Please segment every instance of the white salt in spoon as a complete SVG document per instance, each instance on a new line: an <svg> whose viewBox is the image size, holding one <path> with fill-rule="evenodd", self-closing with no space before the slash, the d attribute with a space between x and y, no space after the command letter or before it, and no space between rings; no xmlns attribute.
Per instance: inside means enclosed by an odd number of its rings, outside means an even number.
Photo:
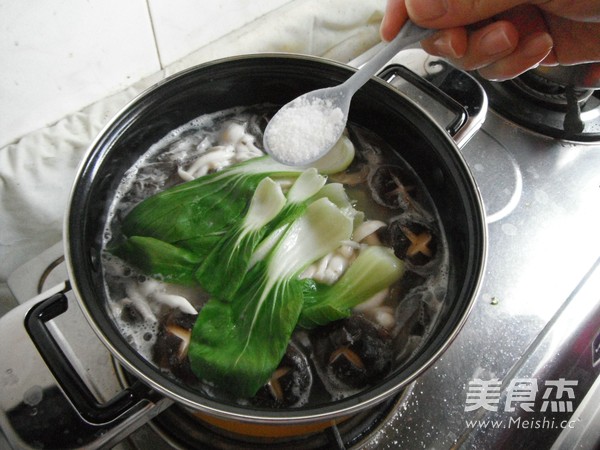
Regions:
<svg viewBox="0 0 600 450"><path fill-rule="evenodd" d="M263 139L263 147L274 159L284 164L294 166L304 166L316 161L327 153L340 138L345 128L352 96L395 55L402 49L431 35L438 30L424 29L408 20L396 37L386 45L378 53L347 80L338 86L311 91L293 100L282 107L273 117L267 125Z"/></svg>

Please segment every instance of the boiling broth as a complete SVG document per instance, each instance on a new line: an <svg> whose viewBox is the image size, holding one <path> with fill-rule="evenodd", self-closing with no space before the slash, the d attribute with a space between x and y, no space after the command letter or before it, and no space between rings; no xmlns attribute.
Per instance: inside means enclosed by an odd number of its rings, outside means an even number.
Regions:
<svg viewBox="0 0 600 450"><path fill-rule="evenodd" d="M191 373L157 356L157 348L163 348L166 323L180 334L192 323L195 311L200 311L209 296L199 287L191 288L165 283L142 274L107 251L103 251L103 271L110 312L122 334L132 347L171 376L211 397L264 407L294 407L320 404L352 395L375 383L391 371L401 366L423 343L436 320L447 289L448 252L443 229L434 205L423 184L415 173L401 157L402 149L393 149L374 134L356 125L349 124L347 133L356 150L356 157L347 171L329 176L329 181L343 183L356 209L363 212L374 230L368 235L373 244L390 246L407 267L403 278L386 292L356 308L352 317L310 331L297 328L284 359L286 368L252 399L237 399L209 383L195 379ZM185 181L261 155L262 132L273 109L269 104L231 109L202 116L171 132L148 149L126 174L114 197L104 234L104 250L121 240L120 223L130 210L142 200ZM353 248L339 250L341 259ZM418 243L419 236L428 236L430 241ZM349 342L348 335L361 337ZM185 348L181 348L185 365ZM370 360L371 352L377 355Z"/></svg>

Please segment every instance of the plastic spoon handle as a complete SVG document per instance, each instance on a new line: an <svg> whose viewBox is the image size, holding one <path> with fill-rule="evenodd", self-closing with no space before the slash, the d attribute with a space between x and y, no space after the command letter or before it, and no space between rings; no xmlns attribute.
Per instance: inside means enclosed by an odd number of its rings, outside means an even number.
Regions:
<svg viewBox="0 0 600 450"><path fill-rule="evenodd" d="M361 67L358 71L342 84L347 91L346 92L351 96L374 75L393 57L401 50L434 34L438 30L432 29L425 29L408 20L394 39L387 44L377 54Z"/></svg>

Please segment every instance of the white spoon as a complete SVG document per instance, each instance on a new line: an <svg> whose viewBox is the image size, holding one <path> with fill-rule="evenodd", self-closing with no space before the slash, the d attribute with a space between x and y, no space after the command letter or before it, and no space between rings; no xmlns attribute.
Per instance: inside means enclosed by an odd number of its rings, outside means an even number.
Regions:
<svg viewBox="0 0 600 450"><path fill-rule="evenodd" d="M274 159L284 164L294 166L302 166L312 163L326 154L340 138L345 128L352 96L395 55L402 49L431 35L438 30L424 29L408 20L396 37L386 45L378 53L347 80L338 86L311 91L293 100L282 107L273 117L267 125L263 139L263 147Z"/></svg>

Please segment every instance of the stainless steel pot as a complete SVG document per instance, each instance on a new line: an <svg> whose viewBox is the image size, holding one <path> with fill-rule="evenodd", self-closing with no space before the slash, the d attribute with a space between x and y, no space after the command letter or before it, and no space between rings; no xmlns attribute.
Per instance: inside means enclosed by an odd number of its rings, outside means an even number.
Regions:
<svg viewBox="0 0 600 450"><path fill-rule="evenodd" d="M455 142L427 113L385 81L372 79L354 97L350 113L350 121L373 131L397 149L422 179L438 210L448 239L450 258L449 288L441 318L424 346L405 363L370 389L348 398L321 406L276 411L229 404L205 397L162 373L131 348L114 324L107 307L99 261L101 238L107 206L124 173L148 147L173 129L202 114L237 106L264 103L282 104L307 91L340 83L350 76L353 68L312 57L261 55L228 59L199 66L178 74L151 88L122 110L102 132L92 145L82 163L71 194L64 230L65 254L71 287L91 327L111 353L137 382L107 404L100 405L80 380L48 330L46 322L61 313L67 306L62 291L49 299L28 306L25 327L46 363L79 413L91 424L118 424L116 433L122 436L159 411L151 412L147 405L167 399L205 415L221 419L278 426L325 422L347 416L373 406L398 393L436 360L457 334L466 320L476 294L483 272L486 248L485 216L476 186ZM472 130L466 130L462 118L454 126L456 135L464 139Z"/></svg>

